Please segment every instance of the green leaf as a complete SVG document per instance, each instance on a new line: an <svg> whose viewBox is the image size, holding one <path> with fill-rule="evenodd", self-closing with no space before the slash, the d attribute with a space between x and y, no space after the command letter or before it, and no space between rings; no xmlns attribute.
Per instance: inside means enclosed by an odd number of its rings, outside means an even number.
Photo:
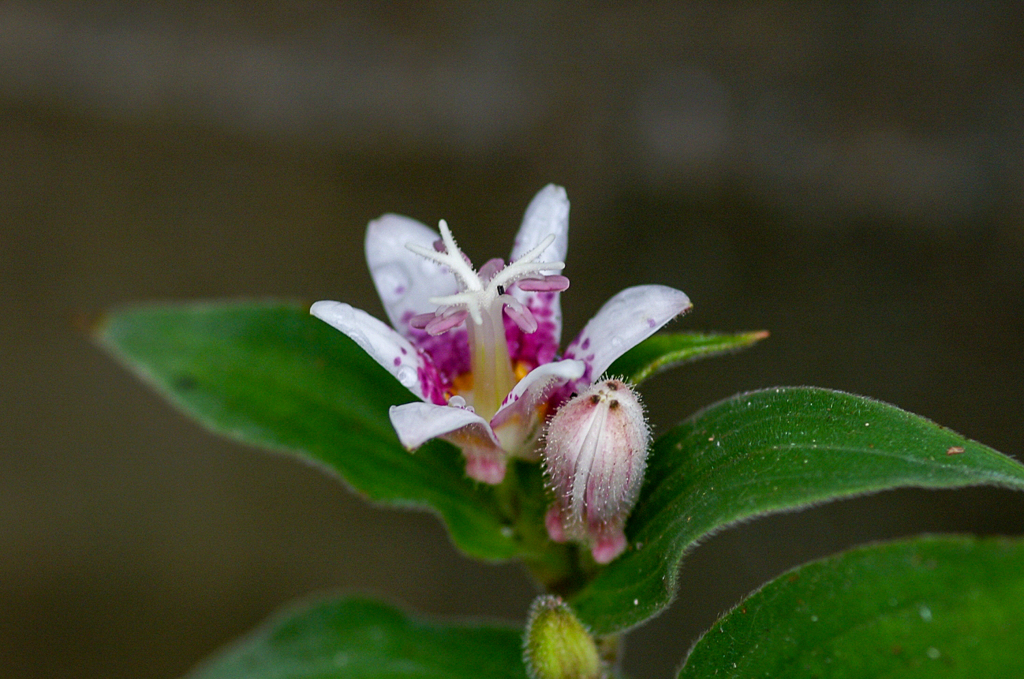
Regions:
<svg viewBox="0 0 1024 679"><path fill-rule="evenodd" d="M759 331L735 334L699 333L690 332L657 334L640 343L615 361L606 372L608 375L621 376L633 384L638 384L652 376L686 362L747 348L769 336L767 331Z"/></svg>
<svg viewBox="0 0 1024 679"><path fill-rule="evenodd" d="M369 499L390 505L427 508L442 515L457 546L474 557L495 560L520 556L534 567L564 570L565 547L553 545L524 522L503 497L510 491L477 483L465 477L463 458L456 448L437 440L410 454L400 445L388 419L388 407L415 399L395 379L341 333L309 315L307 306L275 301L259 301L135 307L114 312L101 321L95 332L98 341L177 406L212 430L243 442L292 453L340 476ZM540 473L512 475L509 484L526 478L540 494Z"/></svg>
<svg viewBox="0 0 1024 679"><path fill-rule="evenodd" d="M663 435L652 447L647 478L637 506L626 527L632 549L612 563L570 601L580 618L597 633L607 634L640 624L668 605L675 592L678 567L684 553L700 539L732 523L768 513L791 510L834 499L900 487L952 488L988 484L1024 490L1024 467L1013 459L911 413L859 396L815 388L778 388L735 396L710 407Z"/></svg>
<svg viewBox="0 0 1024 679"><path fill-rule="evenodd" d="M445 624L410 616L393 607L368 599L349 598L329 600L282 614L194 670L186 679L372 679L401 678L475 679L486 677L523 679L526 675L522 659L522 632L519 628L473 622Z"/></svg>
<svg viewBox="0 0 1024 679"><path fill-rule="evenodd" d="M1020 541L936 537L866 547L797 568L766 585L721 619L696 643L678 677L684 678L724 677L737 679L757 677L875 679L879 677L962 678L1024 676L1024 544Z"/></svg>

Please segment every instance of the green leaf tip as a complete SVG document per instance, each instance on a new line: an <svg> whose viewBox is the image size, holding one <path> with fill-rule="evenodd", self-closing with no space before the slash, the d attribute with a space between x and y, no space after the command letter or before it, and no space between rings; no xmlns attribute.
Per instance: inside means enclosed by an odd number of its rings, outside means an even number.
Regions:
<svg viewBox="0 0 1024 679"><path fill-rule="evenodd" d="M666 333L654 335L627 352L613 363L605 373L609 375L620 376L636 385L655 375L682 364L696 360L733 352L748 348L769 336L769 331L753 331L740 333L700 333L696 332Z"/></svg>
<svg viewBox="0 0 1024 679"><path fill-rule="evenodd" d="M819 677L865 678L886 677L1024 677L1024 540L932 536L862 547L795 568L758 590L715 623L694 646L678 676L683 679L714 676L736 679L751 677L789 677L796 679Z"/></svg>
<svg viewBox="0 0 1024 679"><path fill-rule="evenodd" d="M655 441L650 457L646 483L626 531L631 548L569 600L580 618L597 634L608 634L631 628L654 616L671 602L677 586L678 568L684 554L702 538L736 522L771 513L790 511L827 501L901 487L954 488L985 484L1024 490L1024 466L1013 459L918 416L874 400L835 391L802 387L769 389L735 396L701 411Z"/></svg>

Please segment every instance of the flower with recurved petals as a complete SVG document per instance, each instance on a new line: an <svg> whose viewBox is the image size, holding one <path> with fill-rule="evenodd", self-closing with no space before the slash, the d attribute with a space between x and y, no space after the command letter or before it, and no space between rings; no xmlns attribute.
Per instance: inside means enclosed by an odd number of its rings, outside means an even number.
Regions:
<svg viewBox="0 0 1024 679"><path fill-rule="evenodd" d="M457 246L445 222L440 222L441 236L416 220L388 214L369 224L365 245L370 271L393 328L364 312L341 302L319 301L312 306L311 313L345 333L421 400L391 407L390 418L402 444L413 450L431 438L442 438L460 447L466 459L466 475L486 483L501 483L509 457L538 460L537 442L545 420L573 391L582 391L601 375L615 359L691 306L686 294L664 286L650 285L627 288L611 298L568 346L561 360L557 360L561 329L560 292L568 288L568 280L560 274L567 249L569 203L563 188L549 184L529 203L508 264L494 258L476 270Z"/></svg>

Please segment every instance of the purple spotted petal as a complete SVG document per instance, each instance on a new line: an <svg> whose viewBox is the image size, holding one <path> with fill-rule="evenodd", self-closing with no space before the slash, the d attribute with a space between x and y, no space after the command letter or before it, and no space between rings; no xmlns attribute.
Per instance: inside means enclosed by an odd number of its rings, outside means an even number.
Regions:
<svg viewBox="0 0 1024 679"><path fill-rule="evenodd" d="M421 399L435 403L444 403L442 380L429 357L415 348L411 342L384 323L366 313L347 304L333 301L318 301L311 307L310 313L344 333L415 395Z"/></svg>
<svg viewBox="0 0 1024 679"><path fill-rule="evenodd" d="M521 227L515 239L510 260L514 261L537 245L550 234L555 236L553 243L538 257L538 261L564 262L567 253L569 202L564 188L552 184L546 186L538 192L526 209ZM553 360L561 340L562 316L558 291L539 292L526 290L517 284L509 293L526 306L538 321L540 328L536 333L524 337L522 332L513 332L508 338L513 358L518 358L534 366ZM546 274L559 275L558 271L543 271ZM518 355L513 345L520 347Z"/></svg>
<svg viewBox="0 0 1024 679"><path fill-rule="evenodd" d="M524 332L513 318L506 314L504 318L506 335L510 357L515 361L524 363L531 369L554 360L558 352L558 338L561 324L556 321L556 315L550 305L523 303L537 323L537 328L533 333ZM556 295L559 293L540 293L546 295ZM536 293L520 293L524 295Z"/></svg>
<svg viewBox="0 0 1024 679"><path fill-rule="evenodd" d="M429 356L433 364L436 368L443 384L450 385L457 376L470 371L471 363L467 330L464 326L454 328L440 335L430 335L424 330L412 330L413 342L419 350Z"/></svg>
<svg viewBox="0 0 1024 679"><path fill-rule="evenodd" d="M511 418L543 402L551 392L566 384L576 381L582 377L586 369L586 364L578 360L563 360L545 364L533 370L517 383L491 421L492 426L497 429Z"/></svg>
<svg viewBox="0 0 1024 679"><path fill-rule="evenodd" d="M434 311L436 306L429 303L429 297L449 295L457 291L456 279L443 267L408 250L405 243L414 243L429 249L440 237L435 231L415 220L394 214L386 214L368 225L365 242L366 257L374 283L392 326L407 338L419 345L418 339L423 335L410 330L408 320L416 315Z"/></svg>
<svg viewBox="0 0 1024 679"><path fill-rule="evenodd" d="M534 333L538 328L537 320L525 305L516 300L510 295L504 296L505 302L504 312L516 325L523 333L530 334Z"/></svg>
<svg viewBox="0 0 1024 679"><path fill-rule="evenodd" d="M548 411L542 407L553 393L568 389L567 384L576 380L584 373L585 365L579 361L561 361L547 364L532 371L520 381L506 398L501 408L491 420L491 425L510 456L531 460L538 459L539 451L538 442L544 423L544 418Z"/></svg>
<svg viewBox="0 0 1024 679"><path fill-rule="evenodd" d="M645 285L625 289L611 298L587 324L576 339L571 342L565 353L565 357L583 360L588 366L585 376L588 382L595 380L621 355L654 333L675 317L688 311L693 305L683 292L662 285Z"/></svg>

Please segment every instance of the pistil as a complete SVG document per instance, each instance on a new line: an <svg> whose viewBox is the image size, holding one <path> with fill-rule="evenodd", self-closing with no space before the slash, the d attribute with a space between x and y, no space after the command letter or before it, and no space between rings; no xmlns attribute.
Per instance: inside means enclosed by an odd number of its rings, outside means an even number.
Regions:
<svg viewBox="0 0 1024 679"><path fill-rule="evenodd" d="M564 263L534 261L555 239L551 234L516 261L502 267L500 260L491 260L478 273L456 244L445 220L439 222L442 240L433 250L411 243L405 245L409 250L445 267L455 276L459 286L459 292L447 296L431 298L430 302L439 306L435 312L416 316L410 321L411 325L434 335L442 334L466 321L470 346L472 381L471 393L459 392L460 396L483 418L490 420L502 405L502 401L518 381L509 354L503 316L504 311L526 334L537 330L537 322L529 308L507 292L512 285L521 283L521 289L539 291L558 291L568 287L568 280L561 276L541 273L545 271L558 271L564 268Z"/></svg>

